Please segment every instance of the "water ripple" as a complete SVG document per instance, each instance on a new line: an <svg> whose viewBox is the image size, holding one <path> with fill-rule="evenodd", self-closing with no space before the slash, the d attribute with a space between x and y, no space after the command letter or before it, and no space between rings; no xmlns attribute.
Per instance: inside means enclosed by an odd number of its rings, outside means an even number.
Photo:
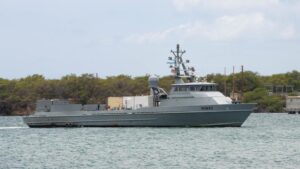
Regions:
<svg viewBox="0 0 300 169"><path fill-rule="evenodd" d="M103 168L164 168L202 168L206 169L215 168L221 169L234 168L290 168L292 169L300 167L300 116L296 115L280 114L252 114L246 122L243 127L239 128L57 128L43 129L27 128L22 122L21 117L0 117L0 168Z"/></svg>

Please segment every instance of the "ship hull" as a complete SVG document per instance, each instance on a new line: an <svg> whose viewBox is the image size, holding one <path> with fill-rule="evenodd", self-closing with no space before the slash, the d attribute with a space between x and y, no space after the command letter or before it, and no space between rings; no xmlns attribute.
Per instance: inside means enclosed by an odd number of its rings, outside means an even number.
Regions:
<svg viewBox="0 0 300 169"><path fill-rule="evenodd" d="M53 115L46 116L40 116L36 115L24 117L24 122L30 127L240 127L251 113L254 106L253 104L241 104L239 105L220 105L210 106L176 107L146 108L138 110L116 111L106 111L90 113L86 112L67 112L69 113L58 112L57 115L51 111L48 113Z"/></svg>

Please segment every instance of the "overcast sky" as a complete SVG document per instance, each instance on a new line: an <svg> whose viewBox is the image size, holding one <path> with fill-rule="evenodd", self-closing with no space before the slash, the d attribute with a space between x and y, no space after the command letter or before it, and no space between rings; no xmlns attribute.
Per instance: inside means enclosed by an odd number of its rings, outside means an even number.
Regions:
<svg viewBox="0 0 300 169"><path fill-rule="evenodd" d="M263 75L269 75L275 73L283 73L294 70L300 71L300 1L296 0L163 0L105 0L0 0L0 77L12 79L34 74L41 74L48 78L58 78L67 74L97 73L102 77L121 74L136 76L148 74L169 75L170 71L166 62L171 50L179 43L187 52L184 57L190 59L198 74L202 76L209 73L223 73L225 67L231 72L233 64L239 69L240 65L244 65L245 69L257 72Z"/></svg>

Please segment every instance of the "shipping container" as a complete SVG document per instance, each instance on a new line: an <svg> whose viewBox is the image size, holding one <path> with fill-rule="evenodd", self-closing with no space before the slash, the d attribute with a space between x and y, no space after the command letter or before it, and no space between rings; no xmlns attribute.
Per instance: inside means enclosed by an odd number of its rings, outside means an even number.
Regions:
<svg viewBox="0 0 300 169"><path fill-rule="evenodd" d="M36 105L36 111L39 112L49 112L50 110L52 105L65 105L69 104L67 100L55 99L49 100L43 99L41 100L37 100Z"/></svg>
<svg viewBox="0 0 300 169"><path fill-rule="evenodd" d="M100 109L100 106L97 104L86 104L88 105L83 105L83 110L86 111L96 111Z"/></svg>
<svg viewBox="0 0 300 169"><path fill-rule="evenodd" d="M152 96L126 96L124 97L123 98L123 105L125 109L133 109L133 110L144 107L148 107L153 105L153 100Z"/></svg>
<svg viewBox="0 0 300 169"><path fill-rule="evenodd" d="M121 97L108 97L108 102L107 100L108 108L112 110L122 109L123 107L123 98Z"/></svg>
<svg viewBox="0 0 300 169"><path fill-rule="evenodd" d="M82 109L82 105L80 104L53 104L55 105L51 105L51 112L68 112L77 111L81 111Z"/></svg>
<svg viewBox="0 0 300 169"><path fill-rule="evenodd" d="M286 108L285 110L289 113L293 114L298 113L300 114L300 96L288 96L286 99Z"/></svg>

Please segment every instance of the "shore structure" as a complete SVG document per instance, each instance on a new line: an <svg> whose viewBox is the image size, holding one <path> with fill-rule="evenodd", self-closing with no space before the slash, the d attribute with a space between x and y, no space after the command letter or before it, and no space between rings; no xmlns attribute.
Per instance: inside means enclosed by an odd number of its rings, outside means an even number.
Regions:
<svg viewBox="0 0 300 169"><path fill-rule="evenodd" d="M286 99L286 106L285 111L289 113L290 114L298 114L296 113L300 114L300 96L287 96Z"/></svg>
<svg viewBox="0 0 300 169"><path fill-rule="evenodd" d="M147 96L148 100L147 106L140 105L134 105L130 108L114 110L105 110L95 109L95 104L93 109L84 109L78 105L66 104L62 106L52 105L48 106L40 105L40 107L50 107L45 111L41 109L33 114L23 118L25 123L30 127L240 127L245 121L253 110L256 104L247 104L232 102L232 100L221 93L217 90L217 84L206 82L198 82L196 76L194 75L195 69L187 66L189 60L184 61L183 58L185 51L181 50L178 43L175 51L171 50L173 56L168 58L175 82L172 86L170 92L168 93L158 85L159 79L154 76L149 77L150 96ZM129 104L129 100L123 104ZM135 100L133 103L137 103Z"/></svg>

